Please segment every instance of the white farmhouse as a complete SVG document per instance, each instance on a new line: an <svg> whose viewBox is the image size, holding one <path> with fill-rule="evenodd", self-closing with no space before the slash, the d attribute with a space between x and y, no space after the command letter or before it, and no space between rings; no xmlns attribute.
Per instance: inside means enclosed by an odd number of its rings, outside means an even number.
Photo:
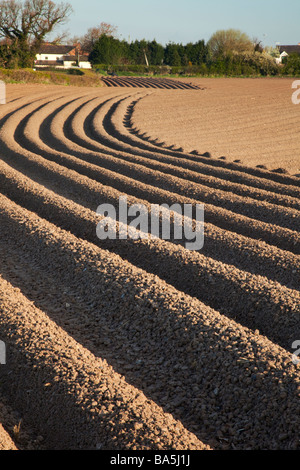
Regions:
<svg viewBox="0 0 300 470"><path fill-rule="evenodd" d="M276 59L277 64L282 64L282 62L283 58L288 56L293 53L298 53L300 56L300 43L297 45L282 45L278 46L279 54L280 52L280 57Z"/></svg>
<svg viewBox="0 0 300 470"><path fill-rule="evenodd" d="M78 63L79 67L85 69L90 69L92 68L91 64L88 60L88 55L82 54L79 48L75 45L59 45L48 43L44 43L41 47L38 54L36 55L35 66L37 68L53 67L58 68L67 69L72 67Z"/></svg>

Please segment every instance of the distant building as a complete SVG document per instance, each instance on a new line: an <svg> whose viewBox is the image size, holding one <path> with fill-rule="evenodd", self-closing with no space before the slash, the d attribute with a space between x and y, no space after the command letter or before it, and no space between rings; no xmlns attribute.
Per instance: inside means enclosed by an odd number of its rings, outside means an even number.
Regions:
<svg viewBox="0 0 300 470"><path fill-rule="evenodd" d="M279 54L280 52L280 57L276 59L277 64L281 64L283 58L288 56L293 53L298 53L300 56L300 43L297 45L282 45L278 46Z"/></svg>
<svg viewBox="0 0 300 470"><path fill-rule="evenodd" d="M59 45L48 43L44 43L41 47L36 57L35 63L35 67L39 68L52 67L66 69L70 68L78 64L80 68L88 69L92 68L91 64L88 59L88 55L83 53L80 49L80 46L74 45Z"/></svg>

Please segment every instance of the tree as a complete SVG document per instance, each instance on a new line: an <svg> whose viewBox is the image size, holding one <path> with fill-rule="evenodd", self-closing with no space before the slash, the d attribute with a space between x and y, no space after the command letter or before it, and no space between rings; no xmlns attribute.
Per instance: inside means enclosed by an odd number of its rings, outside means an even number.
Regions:
<svg viewBox="0 0 300 470"><path fill-rule="evenodd" d="M198 42L194 43L188 43L184 46L185 50L185 53L189 62L190 62L194 65L200 65L206 62L208 54L208 48L204 40L199 40Z"/></svg>
<svg viewBox="0 0 300 470"><path fill-rule="evenodd" d="M7 60L6 67L11 65L10 58L14 60L14 65L21 67L29 67L33 66L35 56L38 51L40 46L44 41L46 36L58 26L64 24L73 10L70 4L64 3L57 5L52 0L26 0L23 2L16 0L5 0L0 2L0 37L6 39L5 51L1 48L1 53L7 56Z"/></svg>
<svg viewBox="0 0 300 470"><path fill-rule="evenodd" d="M129 44L129 58L131 62L132 63L136 65L146 65L145 52L148 57L149 52L148 49L148 42L144 39L140 40L136 40L133 42Z"/></svg>
<svg viewBox="0 0 300 470"><path fill-rule="evenodd" d="M164 60L167 65L172 66L180 66L182 65L181 61L181 57L179 52L180 48L180 46L181 45L170 42L166 45L165 50L165 58Z"/></svg>
<svg viewBox="0 0 300 470"><path fill-rule="evenodd" d="M300 54L296 53L293 53L288 56L285 59L283 63L284 63L284 68L282 73L287 75L296 76L300 74Z"/></svg>
<svg viewBox="0 0 300 470"><path fill-rule="evenodd" d="M100 37L100 36L104 35L110 37L115 37L117 32L117 27L114 26L108 23L102 22L101 21L100 25L95 27L89 28L87 32L83 37L78 40L81 44L83 50L90 53L93 49L95 44Z"/></svg>
<svg viewBox="0 0 300 470"><path fill-rule="evenodd" d="M98 39L95 44L92 51L89 56L89 60L94 64L99 64L116 65L120 63L124 58L127 54L127 49L128 45L125 41L121 41L118 39L102 34Z"/></svg>
<svg viewBox="0 0 300 470"><path fill-rule="evenodd" d="M278 58L280 57L280 52L278 47L268 46L265 48L265 52L271 56L271 57Z"/></svg>
<svg viewBox="0 0 300 470"><path fill-rule="evenodd" d="M213 34L208 42L208 46L213 59L224 57L233 53L241 54L245 52L249 52L254 50L254 46L253 43L246 33L244 33L239 30L231 29L226 30L220 30Z"/></svg>
<svg viewBox="0 0 300 470"><path fill-rule="evenodd" d="M254 39L253 37L253 43L254 51L257 52L263 53L264 52L264 48L262 42L262 41L255 37Z"/></svg>
<svg viewBox="0 0 300 470"><path fill-rule="evenodd" d="M163 63L164 57L164 47L160 44L156 42L156 40L147 43L147 53L150 65L160 65Z"/></svg>

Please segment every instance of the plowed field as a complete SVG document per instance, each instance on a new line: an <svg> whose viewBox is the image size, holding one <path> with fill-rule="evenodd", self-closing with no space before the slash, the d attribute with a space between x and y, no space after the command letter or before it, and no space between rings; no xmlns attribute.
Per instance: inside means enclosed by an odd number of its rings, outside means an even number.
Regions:
<svg viewBox="0 0 300 470"><path fill-rule="evenodd" d="M300 175L300 105L293 104L292 99L294 78L277 78L249 79L245 78L209 79L191 79L192 84L204 88L204 92L200 94L194 91L184 92L179 100L173 93L167 94L158 92L137 104L133 118L133 123L147 138L184 148L185 153L196 149L200 154L209 153L213 158L224 159L228 162L238 161L243 165L254 167L262 165L269 170L283 169L294 175Z"/></svg>
<svg viewBox="0 0 300 470"><path fill-rule="evenodd" d="M78 88L8 85L7 104L0 107L0 340L6 344L6 364L0 364L0 448L94 449L105 450L193 450L300 449L299 430L299 407L300 365L295 358L295 342L300 340L300 236L300 179L290 174L282 174L178 148L184 137L178 127L174 146L161 143L160 137L168 134L168 116L162 126L160 136L153 118L156 109L161 114L165 102L171 128L176 120L170 111L171 100L198 100L205 95L208 84L201 81L199 89L162 89L131 87ZM169 239L98 239L96 232L99 216L96 211L100 204L118 205L120 196L126 195L129 205L142 204L150 211L152 204L205 204L204 247L198 251L189 250L172 234ZM6 406L18 415L27 438L26 443L7 418Z"/></svg>

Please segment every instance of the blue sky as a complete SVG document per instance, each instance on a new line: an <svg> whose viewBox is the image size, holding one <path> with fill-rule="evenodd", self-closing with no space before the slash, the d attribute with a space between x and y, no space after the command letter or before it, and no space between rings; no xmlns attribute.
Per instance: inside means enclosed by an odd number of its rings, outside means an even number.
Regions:
<svg viewBox="0 0 300 470"><path fill-rule="evenodd" d="M233 28L242 30L252 38L258 38L265 45L275 46L276 42L283 44L300 44L300 28L299 24L300 12L300 0L227 0L114 0L110 1L88 0L69 0L74 12L70 17L68 22L61 30L68 31L71 36L82 35L91 27L98 25L103 21L116 26L119 38L129 40L141 39L156 40L163 45L170 41L182 43L195 42L201 39L207 41L216 30Z"/></svg>

